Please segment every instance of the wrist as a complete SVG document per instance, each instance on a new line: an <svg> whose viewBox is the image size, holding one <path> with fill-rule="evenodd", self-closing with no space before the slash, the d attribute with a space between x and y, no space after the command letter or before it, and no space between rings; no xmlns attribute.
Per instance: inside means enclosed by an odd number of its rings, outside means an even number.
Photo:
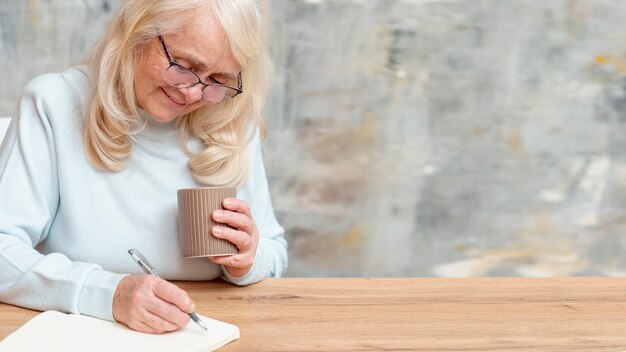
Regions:
<svg viewBox="0 0 626 352"><path fill-rule="evenodd" d="M229 273L228 274L235 278L240 278L244 276L251 270L252 266L249 266L245 268L237 268L226 266L224 266L225 270Z"/></svg>

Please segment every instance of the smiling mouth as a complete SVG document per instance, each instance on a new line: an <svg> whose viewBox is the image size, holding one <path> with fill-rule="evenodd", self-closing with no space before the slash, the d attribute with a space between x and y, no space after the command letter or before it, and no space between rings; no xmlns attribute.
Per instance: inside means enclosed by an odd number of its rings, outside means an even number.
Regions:
<svg viewBox="0 0 626 352"><path fill-rule="evenodd" d="M183 102L181 102L174 98L170 95L162 88L161 89L167 97L175 103L179 105L183 106L187 105Z"/></svg>

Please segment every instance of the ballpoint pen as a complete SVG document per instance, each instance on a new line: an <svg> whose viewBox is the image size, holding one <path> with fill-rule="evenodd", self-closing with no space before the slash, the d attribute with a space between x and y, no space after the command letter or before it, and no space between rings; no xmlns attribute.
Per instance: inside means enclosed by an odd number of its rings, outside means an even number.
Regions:
<svg viewBox="0 0 626 352"><path fill-rule="evenodd" d="M132 248L128 250L128 252L134 261L148 274L150 274L156 277L160 277L159 276L154 269L147 260L140 252L133 248ZM202 321L194 312L187 313L193 321L202 328L206 331L208 331L208 329Z"/></svg>

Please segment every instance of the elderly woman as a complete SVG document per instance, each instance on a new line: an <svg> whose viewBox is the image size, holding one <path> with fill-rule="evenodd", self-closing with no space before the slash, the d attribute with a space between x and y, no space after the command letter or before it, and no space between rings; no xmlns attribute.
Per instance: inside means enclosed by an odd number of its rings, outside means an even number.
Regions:
<svg viewBox="0 0 626 352"><path fill-rule="evenodd" d="M175 330L185 325L194 306L187 293L163 279L142 274L126 251L135 246L157 262L161 276L171 280L210 280L220 277L237 285L249 285L269 276L281 276L287 268L285 233L275 219L260 150L260 137L264 132L261 110L270 84L271 66L268 58L266 5L260 0L134 0L125 2L85 65L35 78L26 87L0 151L0 301L39 310L53 309L118 321L135 330L156 333ZM237 186L237 198L224 200L225 211L213 214L215 220L233 227L214 227L212 233L237 245L239 254L212 258L183 259L177 246L176 189L202 186Z"/></svg>

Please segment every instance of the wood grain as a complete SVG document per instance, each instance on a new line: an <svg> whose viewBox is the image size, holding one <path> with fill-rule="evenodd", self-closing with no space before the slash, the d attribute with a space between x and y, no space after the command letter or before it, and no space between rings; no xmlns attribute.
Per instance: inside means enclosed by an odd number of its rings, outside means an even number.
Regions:
<svg viewBox="0 0 626 352"><path fill-rule="evenodd" d="M626 280L618 278L553 278L545 279L509 278L435 279L431 278L286 278L267 280L249 287L236 287L221 281L196 283L182 282L177 283L188 291L197 304L197 313L239 325L242 338L224 347L223 351L520 351L626 351ZM1 338L17 328L36 313L0 304Z"/></svg>

